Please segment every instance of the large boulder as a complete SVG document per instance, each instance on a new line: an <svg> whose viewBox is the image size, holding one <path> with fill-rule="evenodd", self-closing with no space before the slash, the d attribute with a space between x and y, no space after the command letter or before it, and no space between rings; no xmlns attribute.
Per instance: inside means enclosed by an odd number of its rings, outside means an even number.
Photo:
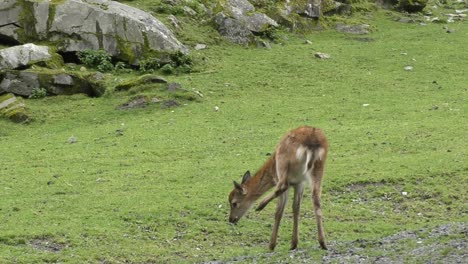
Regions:
<svg viewBox="0 0 468 264"><path fill-rule="evenodd" d="M5 93L11 93L22 96L27 97L31 96L36 89L46 89L47 93L53 95L69 95L79 93L83 93L94 97L103 95L105 91L105 87L102 85L101 81L103 77L101 73L75 74L57 71L43 72L37 72L29 70L20 71L12 70L1 72L0 75L0 94Z"/></svg>
<svg viewBox="0 0 468 264"><path fill-rule="evenodd" d="M0 4L0 38L11 42L24 43L38 41L46 41L54 43L60 52L74 52L89 49L103 49L112 55L133 64L138 63L138 59L147 54L153 52L160 53L180 51L187 54L188 50L163 23L144 11L114 1L104 0L64 0L60 1L46 0L41 1L33 0L3 0Z"/></svg>
<svg viewBox="0 0 468 264"><path fill-rule="evenodd" d="M17 97L10 93L7 94L0 95L0 117L4 117L9 119L14 122L19 123L27 121L30 118L26 112L24 101L21 97Z"/></svg>
<svg viewBox="0 0 468 264"><path fill-rule="evenodd" d="M38 62L44 62L49 60L53 57L49 52L49 48L46 46L38 46L31 43L26 44L3 49L0 50L0 70L11 69L16 69L25 67Z"/></svg>

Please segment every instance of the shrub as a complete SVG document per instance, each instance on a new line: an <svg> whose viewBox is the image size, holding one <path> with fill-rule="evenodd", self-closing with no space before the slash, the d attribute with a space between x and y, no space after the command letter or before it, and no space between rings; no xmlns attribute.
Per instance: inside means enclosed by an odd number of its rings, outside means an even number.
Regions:
<svg viewBox="0 0 468 264"><path fill-rule="evenodd" d="M157 58L150 57L150 58L143 60L140 61L140 71L147 72L153 72L158 70L161 66L160 60Z"/></svg>
<svg viewBox="0 0 468 264"><path fill-rule="evenodd" d="M104 50L83 50L85 51L81 51L77 54L80 61L89 67L94 68L100 71L105 72L111 71L115 69L111 61L112 58L111 55Z"/></svg>
<svg viewBox="0 0 468 264"><path fill-rule="evenodd" d="M29 98L34 99L39 99L43 98L47 96L47 90L44 88L33 88L29 97Z"/></svg>
<svg viewBox="0 0 468 264"><path fill-rule="evenodd" d="M160 56L159 58L151 57L140 61L140 71L145 72L154 72L160 70L165 74L180 73L190 73L193 65L193 61L190 56L179 51L165 55Z"/></svg>
<svg viewBox="0 0 468 264"><path fill-rule="evenodd" d="M161 69L162 72L166 74L172 74L174 71L174 67L170 64L165 64Z"/></svg>

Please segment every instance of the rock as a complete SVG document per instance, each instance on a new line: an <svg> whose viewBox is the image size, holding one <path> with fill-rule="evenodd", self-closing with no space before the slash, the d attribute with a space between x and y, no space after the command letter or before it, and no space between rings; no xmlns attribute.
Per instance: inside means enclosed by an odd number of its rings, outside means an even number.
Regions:
<svg viewBox="0 0 468 264"><path fill-rule="evenodd" d="M38 46L29 42L28 44L2 49L0 51L0 70L9 69L16 69L28 66L35 63L40 62L47 61L51 59L51 55L47 46Z"/></svg>
<svg viewBox="0 0 468 264"><path fill-rule="evenodd" d="M185 92L185 89L183 89L181 84L179 83L169 83L167 86L167 91L172 93L177 91L178 90L184 90Z"/></svg>
<svg viewBox="0 0 468 264"><path fill-rule="evenodd" d="M125 103L124 103L117 107L118 109L123 110L138 108L143 108L147 106L151 100L147 97L143 95L139 95L137 96L132 98L128 101Z"/></svg>
<svg viewBox="0 0 468 264"><path fill-rule="evenodd" d="M406 71L412 71L413 70L413 66L405 66L404 69Z"/></svg>
<svg viewBox="0 0 468 264"><path fill-rule="evenodd" d="M197 12L191 8L187 6L183 6L183 9L184 13L188 15L188 16L192 16L193 17L197 15Z"/></svg>
<svg viewBox="0 0 468 264"><path fill-rule="evenodd" d="M180 105L177 101L173 100L168 100L166 101L161 104L161 108L163 109L175 107L181 106Z"/></svg>
<svg viewBox="0 0 468 264"><path fill-rule="evenodd" d="M409 13L414 13L422 11L425 7L428 1L429 0L400 0L398 6L398 8Z"/></svg>
<svg viewBox="0 0 468 264"><path fill-rule="evenodd" d="M320 17L321 9L321 5L317 2L313 0L309 0L305 1L288 1L287 0L284 6L283 12L289 16L293 13L298 14L298 15L310 18L318 18Z"/></svg>
<svg viewBox="0 0 468 264"><path fill-rule="evenodd" d="M252 42L254 38L254 34L262 33L267 31L272 27L276 27L279 25L273 19L262 13L255 12L255 8L248 0L228 0L223 12L218 13L215 17L214 21L218 28L218 32L227 39L235 43L244 45Z"/></svg>
<svg viewBox="0 0 468 264"><path fill-rule="evenodd" d="M352 34L362 35L365 34L369 34L369 28L370 26L366 24L358 25L353 25L337 24L335 27L336 30L340 32Z"/></svg>
<svg viewBox="0 0 468 264"><path fill-rule="evenodd" d="M39 77L38 73L34 72L20 71L8 71L0 74L0 79L2 80L0 83L0 93L5 92L27 97L31 95L33 89L37 89L41 88L39 81Z"/></svg>
<svg viewBox="0 0 468 264"><path fill-rule="evenodd" d="M202 50L207 48L207 45L203 44L196 44L194 48L196 50Z"/></svg>
<svg viewBox="0 0 468 264"><path fill-rule="evenodd" d="M34 89L45 88L49 94L56 95L69 95L79 93L84 93L90 96L96 97L104 94L105 88L101 83L102 76L100 73L80 75L59 72L55 73L47 72L22 71L10 70L0 74L0 94L3 92L14 93L12 94L28 97L32 94Z"/></svg>
<svg viewBox="0 0 468 264"><path fill-rule="evenodd" d="M317 58L322 59L329 59L332 57L328 54L319 52L317 52L313 55Z"/></svg>
<svg viewBox="0 0 468 264"><path fill-rule="evenodd" d="M78 138L72 135L72 136L69 137L67 141L68 144L74 144L78 142Z"/></svg>
<svg viewBox="0 0 468 264"><path fill-rule="evenodd" d="M150 74L145 74L147 75L143 75L138 78L134 80L129 80L121 83L116 86L115 89L117 91L126 91L130 89L135 86L152 83L157 84L162 84L167 83L167 80L159 76Z"/></svg>
<svg viewBox="0 0 468 264"><path fill-rule="evenodd" d="M257 49L258 48L262 48L271 49L271 47L270 43L264 40L260 39L258 40L256 40Z"/></svg>
<svg viewBox="0 0 468 264"><path fill-rule="evenodd" d="M171 16L168 16L168 19L171 24L175 30L180 30L181 28L179 20L173 15L169 15Z"/></svg>
<svg viewBox="0 0 468 264"><path fill-rule="evenodd" d="M253 41L254 37L253 33L249 30L245 24L238 20L226 16L222 13L218 13L214 20L217 25L219 34L226 39L234 43L242 45L246 45Z"/></svg>
<svg viewBox="0 0 468 264"><path fill-rule="evenodd" d="M6 93L8 94L0 95L0 116L5 117L9 119L14 122L19 123L27 121L30 119L25 109L25 105L23 99L19 97L17 97L11 93Z"/></svg>
<svg viewBox="0 0 468 264"><path fill-rule="evenodd" d="M60 52L74 52L89 49L103 49L112 55L131 64L137 64L139 59L148 52L171 52L180 51L187 54L188 50L163 23L144 11L111 0L65 0L59 1L45 0L41 1L31 0L8 0L0 5L0 25L7 25L0 27L0 39L5 39L20 43L39 41L46 41L56 45Z"/></svg>

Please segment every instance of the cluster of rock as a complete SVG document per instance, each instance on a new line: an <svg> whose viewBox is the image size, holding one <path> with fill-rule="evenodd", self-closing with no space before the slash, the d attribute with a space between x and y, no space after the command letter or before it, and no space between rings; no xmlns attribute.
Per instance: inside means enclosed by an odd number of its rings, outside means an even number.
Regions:
<svg viewBox="0 0 468 264"><path fill-rule="evenodd" d="M59 52L74 52L89 49L104 49L110 54L129 63L137 63L138 59L146 53L151 51L162 52L168 52L177 51L188 52L188 50L165 25L151 15L141 10L114 1L104 0L69 0L59 1L45 0L41 1L31 0L3 0L0 4L0 38L12 43L19 44L41 42L46 41L53 44Z"/></svg>
<svg viewBox="0 0 468 264"><path fill-rule="evenodd" d="M59 54L75 53L79 51L103 49L117 59L130 64L138 64L139 59L143 58L148 54L154 53L163 54L177 51L188 54L188 48L182 44L168 28L153 16L140 10L114 1L104 0L67 0L59 1L45 0L41 1L31 0L2 0L0 4L0 43L14 46L0 50L0 114L19 122L27 120L27 115L24 109L24 101L16 96L29 97L36 91L42 89L49 95L67 95L77 93L83 93L93 96L99 96L103 94L105 89L101 82L103 75L99 73L69 73L58 69L64 60ZM31 65L39 65L50 69L35 70ZM47 43L47 46L37 45L31 43Z"/></svg>

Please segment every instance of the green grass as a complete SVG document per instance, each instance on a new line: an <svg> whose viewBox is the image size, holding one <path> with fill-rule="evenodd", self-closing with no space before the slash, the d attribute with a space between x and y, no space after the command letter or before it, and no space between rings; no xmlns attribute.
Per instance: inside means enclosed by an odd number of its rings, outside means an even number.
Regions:
<svg viewBox="0 0 468 264"><path fill-rule="evenodd" d="M258 262L290 261L288 251L292 223L289 205L280 230L279 244L274 255L265 255L273 221L274 206L270 206L260 213L252 212L236 226L229 225L227 196L232 187L232 180L238 180L247 169L254 171L265 161L283 133L292 128L306 124L323 128L331 142L323 193L323 207L327 240L331 243L351 241L358 239L375 240L403 230L412 230L446 223L467 221L467 133L468 53L466 48L467 22L449 24L456 32L448 35L440 24L425 25L392 23L385 13L377 13L369 22L376 31L364 37L374 40L363 42L355 36L329 31L318 32L302 37L288 35L270 50L239 47L225 44L193 53L206 62L195 73L167 78L182 83L184 88L200 90L205 96L201 102L192 102L178 108L161 109L156 105L128 111L115 110L131 95L116 92L100 99L81 96L59 96L25 102L35 121L27 125L19 125L0 119L0 216L0 262L15 263L57 262L90 263L170 263L230 260L245 256L259 256ZM304 199L299 246L316 262L328 253L318 249L315 223L309 199ZM314 58L315 51L328 53L333 57L327 61ZM66 142L72 135L78 140L73 144ZM415 67L411 72L402 69L408 65ZM312 40L312 45L304 44L304 39ZM50 245L60 249L55 252Z"/></svg>

